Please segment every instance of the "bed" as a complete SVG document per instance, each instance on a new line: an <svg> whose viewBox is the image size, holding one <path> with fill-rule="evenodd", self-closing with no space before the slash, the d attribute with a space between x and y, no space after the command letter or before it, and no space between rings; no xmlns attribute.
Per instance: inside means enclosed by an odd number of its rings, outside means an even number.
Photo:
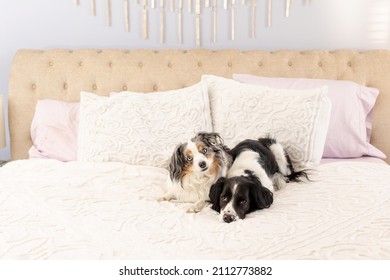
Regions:
<svg viewBox="0 0 390 280"><path fill-rule="evenodd" d="M9 82L9 121L12 161L0 168L0 259L115 259L130 260L221 259L390 259L390 168L387 164L390 160L390 129L390 52L386 50L358 52L350 50L277 51L197 50L151 50L85 49L75 50L54 49L50 50L19 50L14 57ZM274 202L270 208L249 214L245 219L228 224L220 222L209 205L199 213L185 213L188 205L181 203L157 202L156 198L163 193L168 173L166 166L170 149L158 155L164 139L171 142L173 136L178 142L197 130L216 130L226 136L228 145L231 134L225 132L234 124L225 122L216 129L216 123L230 117L221 113L218 120L204 120L196 111L204 105L203 112L216 115L215 110L224 110L219 104L231 99L229 90L240 84L251 89L262 88L290 87L290 92L304 89L291 89L303 82L302 78L332 81L352 81L357 88L370 88L373 97L369 101L360 95L365 113L359 128L363 133L364 151L341 155L347 148L324 147L330 138L342 147L357 147L356 140L329 130L332 124L332 113L340 110L334 120L341 132L349 132L340 125L344 116L346 125L355 127L354 107L340 108L344 101L334 102L322 128L312 127L318 133L306 147L300 147L314 131L292 136L298 139L297 158L301 149L312 151L304 158L312 167L311 181L302 184L292 183L274 195ZM99 118L107 112L96 104L114 98L134 109L147 104L150 118L137 130L127 131L112 140L112 135L107 133L98 138L85 132L92 126L96 129L104 126L110 131L121 123ZM60 101L71 113L73 109L65 106L81 106L78 117L54 138L44 140L52 145L54 155L39 148L33 125L40 121L55 120L60 112L54 105L39 102L43 100ZM193 87L208 78L229 83L220 94L198 104L199 99L191 99ZM134 149L125 153L119 151L119 156L105 155L105 150L117 148L123 136L136 134L149 141L122 140ZM165 120L162 130L171 135L152 134L142 128L153 120ZM52 110L44 120L37 118L37 103ZM169 100L162 115L157 114L165 100ZM129 112L117 115L115 108L109 118L119 118ZM68 146L59 148L59 142L66 138ZM86 99L97 106L82 107ZM67 130L78 131L79 135L63 134ZM187 126L181 127L180 120L186 120ZM134 117L126 117L130 123L134 124ZM179 120L176 126L167 120ZM167 119L173 110L176 115ZM148 97L147 102L140 93ZM252 115L243 114L246 119Z"/></svg>

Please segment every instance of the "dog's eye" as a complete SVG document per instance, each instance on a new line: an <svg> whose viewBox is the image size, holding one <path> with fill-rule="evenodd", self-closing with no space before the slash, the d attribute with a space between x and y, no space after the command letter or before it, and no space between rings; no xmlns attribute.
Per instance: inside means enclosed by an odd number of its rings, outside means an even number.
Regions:
<svg viewBox="0 0 390 280"><path fill-rule="evenodd" d="M202 153L205 154L206 154L208 150L206 149L208 148L203 148Z"/></svg>
<svg viewBox="0 0 390 280"><path fill-rule="evenodd" d="M221 199L223 201L227 201L228 199L228 197L226 196L222 196Z"/></svg>
<svg viewBox="0 0 390 280"><path fill-rule="evenodd" d="M188 158L187 156L187 161L190 162L192 162L193 158L189 156Z"/></svg>
<svg viewBox="0 0 390 280"><path fill-rule="evenodd" d="M239 204L242 205L246 204L247 201L243 199L239 201Z"/></svg>

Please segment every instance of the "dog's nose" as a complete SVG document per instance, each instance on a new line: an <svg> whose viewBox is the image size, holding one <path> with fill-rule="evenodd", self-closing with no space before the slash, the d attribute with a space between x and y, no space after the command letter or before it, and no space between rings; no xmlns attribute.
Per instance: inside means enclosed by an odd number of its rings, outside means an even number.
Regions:
<svg viewBox="0 0 390 280"><path fill-rule="evenodd" d="M233 222L235 220L233 215L229 214L224 214L223 219L224 222L229 223Z"/></svg>
<svg viewBox="0 0 390 280"><path fill-rule="evenodd" d="M200 163L199 161L199 167L202 168L202 169L206 167L206 162L205 161L201 161Z"/></svg>

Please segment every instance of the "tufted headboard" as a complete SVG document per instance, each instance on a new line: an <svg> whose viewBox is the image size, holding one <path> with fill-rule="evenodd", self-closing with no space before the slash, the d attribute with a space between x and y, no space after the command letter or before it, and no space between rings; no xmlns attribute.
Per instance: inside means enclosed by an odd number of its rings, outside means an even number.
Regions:
<svg viewBox="0 0 390 280"><path fill-rule="evenodd" d="M381 91L373 112L373 123L372 144L384 152L390 158L390 51L382 50L359 52L348 50L327 51L317 50L300 52L296 51L256 51L220 50L216 51L200 49L186 51L178 50L128 50L110 49L104 50L86 49L74 50L55 49L46 51L38 50L21 50L16 53L11 69L9 85L9 122L11 141L11 159L27 158L29 149L31 145L30 126L37 100L46 98L57 99L73 102L78 101L81 90L94 92L101 95L106 95L111 91L131 90L144 92L161 91L189 86L199 81L202 74L210 74L231 77L233 73L246 73L274 77L298 77L351 80L363 85L377 88Z"/></svg>

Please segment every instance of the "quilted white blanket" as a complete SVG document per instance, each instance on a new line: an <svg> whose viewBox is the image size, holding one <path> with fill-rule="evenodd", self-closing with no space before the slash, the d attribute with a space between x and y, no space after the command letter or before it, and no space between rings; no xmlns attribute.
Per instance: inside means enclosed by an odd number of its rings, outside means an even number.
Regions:
<svg viewBox="0 0 390 280"><path fill-rule="evenodd" d="M163 169L114 163L87 163L75 162L63 163L52 160L21 160L9 163L0 169L0 259L7 259L390 259L390 167L384 164L355 162L338 162L321 165L317 174L312 176L313 182L301 184L290 184L283 190L275 194L274 204L268 209L249 214L244 220L228 224L222 223L217 219L217 214L208 207L198 214L189 214L185 212L187 205L167 202L158 203L154 199L162 193L167 171Z"/></svg>

